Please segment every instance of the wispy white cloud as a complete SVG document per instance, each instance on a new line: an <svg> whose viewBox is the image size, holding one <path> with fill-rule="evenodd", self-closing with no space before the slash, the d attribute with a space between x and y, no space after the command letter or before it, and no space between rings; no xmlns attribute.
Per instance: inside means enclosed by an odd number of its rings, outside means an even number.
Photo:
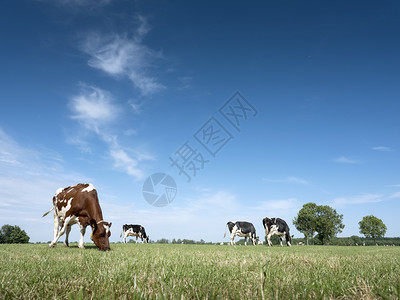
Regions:
<svg viewBox="0 0 400 300"><path fill-rule="evenodd" d="M142 110L142 105L144 104L136 100L129 100L128 103L131 108L132 108L133 112L137 115L141 114Z"/></svg>
<svg viewBox="0 0 400 300"><path fill-rule="evenodd" d="M74 135L68 136L66 141L67 143L75 146L83 153L91 154L92 153L92 149L89 142L82 136L76 134Z"/></svg>
<svg viewBox="0 0 400 300"><path fill-rule="evenodd" d="M343 156L339 157L335 159L332 160L337 163L352 164L356 164L361 163L360 161L356 160Z"/></svg>
<svg viewBox="0 0 400 300"><path fill-rule="evenodd" d="M375 146L377 147L372 147L371 149L376 151L389 152L393 151L393 149L389 147L383 146Z"/></svg>
<svg viewBox="0 0 400 300"><path fill-rule="evenodd" d="M120 144L117 135L109 134L109 128L118 120L122 113L122 109L115 101L110 93L97 87L81 84L81 90L79 94L71 98L69 106L72 113L71 118L78 121L87 131L96 133L100 140L106 143L108 149L108 153L113 162L114 168L134 177L139 180L143 178L144 174L139 165L140 161L153 159L151 155L123 148ZM88 142L80 136L76 135L67 139L69 142L78 146L84 152L91 153L91 148Z"/></svg>
<svg viewBox="0 0 400 300"><path fill-rule="evenodd" d="M114 148L116 149L111 149L110 152L111 157L114 159L114 167L122 170L129 175L134 177L138 179L143 179L144 175L142 171L138 168L138 160L135 159L129 156L124 150L119 147Z"/></svg>
<svg viewBox="0 0 400 300"><path fill-rule="evenodd" d="M369 203L375 203L384 201L385 199L384 195L378 194L361 194L363 195L359 195L350 197L343 197L335 198L332 205L336 207L340 207L348 205L353 205Z"/></svg>
<svg viewBox="0 0 400 300"><path fill-rule="evenodd" d="M289 199L284 199L268 200L259 202L258 205L254 206L252 209L255 211L260 211L264 213L262 214L266 214L264 217L268 215L270 217L280 216L288 214L289 212L293 212L298 210L300 206L300 202L295 198L287 198Z"/></svg>
<svg viewBox="0 0 400 300"><path fill-rule="evenodd" d="M395 193L388 197L391 199L400 198L400 192L397 192Z"/></svg>
<svg viewBox="0 0 400 300"><path fill-rule="evenodd" d="M298 177L290 176L284 179L273 179L263 178L264 183L265 182L276 183L285 183L294 184L309 185L310 183L306 180Z"/></svg>
<svg viewBox="0 0 400 300"><path fill-rule="evenodd" d="M189 76L186 76L178 78L179 83L178 90L185 90L190 88L191 86L192 77Z"/></svg>
<svg viewBox="0 0 400 300"><path fill-rule="evenodd" d="M83 84L81 84L81 92L72 98L69 104L73 115L70 117L77 120L88 129L100 134L100 128L105 125L106 125L117 118L119 113L119 107L115 104L111 94L106 91L96 87Z"/></svg>
<svg viewBox="0 0 400 300"><path fill-rule="evenodd" d="M77 6L78 7L88 6L97 7L106 5L112 2L114 0L51 0L53 1L48 1L50 2L73 7Z"/></svg>
<svg viewBox="0 0 400 300"><path fill-rule="evenodd" d="M18 146L15 141L13 141L0 127L0 163L5 164L7 164L13 166L19 166L23 164L19 161L20 155L18 155L21 150Z"/></svg>
<svg viewBox="0 0 400 300"><path fill-rule="evenodd" d="M92 33L86 37L81 47L83 51L90 56L88 64L92 67L103 71L112 76L121 76L129 78L133 82L134 86L140 90L143 95L150 95L164 88L164 86L154 77L149 75L149 71L152 66L154 61L162 57L161 53L153 50L143 44L142 41L145 35L149 32L150 28L145 17L137 16L139 25L135 33L131 39L127 36L115 35L108 35L101 33Z"/></svg>
<svg viewBox="0 0 400 300"><path fill-rule="evenodd" d="M139 24L138 28L136 30L134 37L137 42L141 42L142 40L147 34L151 29L151 28L148 22L147 18L141 15L136 15L136 18Z"/></svg>

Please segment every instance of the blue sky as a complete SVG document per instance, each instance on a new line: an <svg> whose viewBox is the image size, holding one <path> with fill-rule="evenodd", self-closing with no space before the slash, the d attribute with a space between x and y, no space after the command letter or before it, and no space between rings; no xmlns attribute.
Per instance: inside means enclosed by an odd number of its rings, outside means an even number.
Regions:
<svg viewBox="0 0 400 300"><path fill-rule="evenodd" d="M252 221L262 237L262 219L266 216L285 218L297 238L302 236L291 223L304 203L311 202L331 206L344 216L345 229L339 236L359 235L358 223L364 216L372 214L382 219L388 228L386 236L400 236L400 227L397 216L400 205L399 79L400 61L400 5L395 1L342 1L257 1L250 4L228 1L177 2L173 1L83 0L39 0L35 1L3 1L0 5L0 76L1 98L0 124L0 219L2 224L18 225L26 230L32 241L49 241L52 237L52 216L41 217L51 206L51 200L57 188L90 181L97 188L105 220L113 222L111 241L119 241L122 223L144 224L151 239L182 238L222 242L226 222L240 220ZM142 196L143 184L148 176L159 172L170 174L177 184L177 196L167 207L153 207ZM225 143L213 157L194 137L211 120L216 120L226 129ZM240 132L218 111L238 91L254 109L240 119ZM205 164L188 180L171 161L186 142L196 151L198 167L200 156ZM71 231L71 240L78 240L78 228Z"/></svg>

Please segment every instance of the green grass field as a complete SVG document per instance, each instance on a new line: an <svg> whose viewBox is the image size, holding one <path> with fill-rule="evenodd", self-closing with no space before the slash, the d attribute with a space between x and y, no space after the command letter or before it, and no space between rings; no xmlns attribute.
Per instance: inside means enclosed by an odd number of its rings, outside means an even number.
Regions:
<svg viewBox="0 0 400 300"><path fill-rule="evenodd" d="M49 299L53 298L62 299L131 299L135 298L238 299L307 299L311 298L372 299L398 299L400 295L400 247L380 247L296 246L290 247L240 246L188 245L132 244L111 244L112 251L101 252L89 244L86 249L79 249L75 243L69 249L60 244L52 250L43 244L7 245L0 245L0 299L32 298Z"/></svg>

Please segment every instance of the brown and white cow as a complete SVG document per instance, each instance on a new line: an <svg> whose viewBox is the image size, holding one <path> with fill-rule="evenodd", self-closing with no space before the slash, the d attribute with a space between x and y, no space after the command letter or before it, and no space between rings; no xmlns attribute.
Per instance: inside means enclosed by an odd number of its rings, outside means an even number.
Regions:
<svg viewBox="0 0 400 300"><path fill-rule="evenodd" d="M55 247L58 240L65 232L66 236L64 245L68 247L68 237L72 224L78 224L80 228L80 232L81 236L78 248L84 248L84 236L87 226L90 225L92 229L92 235L91 237L96 246L101 250L110 250L109 239L111 234L110 229L112 223L109 223L104 221L96 190L92 184L77 184L77 185L64 188L59 188L53 198L53 208L42 216L44 217L54 209L54 239L49 245L49 247Z"/></svg>

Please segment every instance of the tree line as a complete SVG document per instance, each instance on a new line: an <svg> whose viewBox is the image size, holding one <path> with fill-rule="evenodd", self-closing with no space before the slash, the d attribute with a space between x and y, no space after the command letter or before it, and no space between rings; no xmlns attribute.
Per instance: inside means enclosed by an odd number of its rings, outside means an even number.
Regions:
<svg viewBox="0 0 400 300"><path fill-rule="evenodd" d="M304 237L308 246L311 239L313 244L326 244L331 243L338 233L340 233L345 226L343 223L343 215L337 213L337 211L331 207L326 205L320 205L310 202L311 203L304 204L302 208L298 213L297 217L294 218L293 223L298 231L304 234ZM382 220L372 215L366 216L359 222L359 232L367 238L371 238L376 244L376 239L383 238L387 230L386 226Z"/></svg>
<svg viewBox="0 0 400 300"><path fill-rule="evenodd" d="M389 245L398 245L400 240L396 238L382 240L388 229L382 220L372 215L363 217L359 222L359 232L365 236L365 238L361 238L357 236L353 236L349 238L336 238L337 234L340 233L345 226L343 223L343 215L338 213L335 209L327 205L318 205L311 202L304 205L293 220L293 224L299 232L303 233L307 245L311 244L322 245L330 244L337 245ZM206 244L202 239L199 243L193 240L179 240L173 239L171 244ZM162 239L155 242L158 243L169 243L169 239ZM304 240L302 239L293 239L293 244ZM277 241L278 237L272 237L272 242ZM239 244L244 243L244 238L236 243Z"/></svg>
<svg viewBox="0 0 400 300"><path fill-rule="evenodd" d="M189 239L182 239L178 238L178 239L173 238L171 242L167 239L165 238L163 238L153 242L161 244L195 244L200 245L198 244L205 245L214 244L211 242L207 242L202 239L199 241L197 241ZM154 241L150 241L152 242Z"/></svg>
<svg viewBox="0 0 400 300"><path fill-rule="evenodd" d="M327 205L319 205L311 202L304 205L293 220L293 224L299 232L303 233L307 245L311 244L356 244L369 243L368 239L372 239L374 245L386 235L387 228L382 220L372 215L363 217L359 223L359 232L364 235L367 240L359 241L357 236L352 236L345 241L344 238L337 238L336 235L341 232L344 227L342 214L338 214L336 210ZM5 243L28 243L30 238L19 226L12 226L7 224L2 226L0 233L0 244ZM205 240L196 241L188 239L174 239L170 242L173 244L211 244L204 241ZM156 241L156 243L165 244L169 243L168 239L164 238ZM295 243L297 239L293 241Z"/></svg>

